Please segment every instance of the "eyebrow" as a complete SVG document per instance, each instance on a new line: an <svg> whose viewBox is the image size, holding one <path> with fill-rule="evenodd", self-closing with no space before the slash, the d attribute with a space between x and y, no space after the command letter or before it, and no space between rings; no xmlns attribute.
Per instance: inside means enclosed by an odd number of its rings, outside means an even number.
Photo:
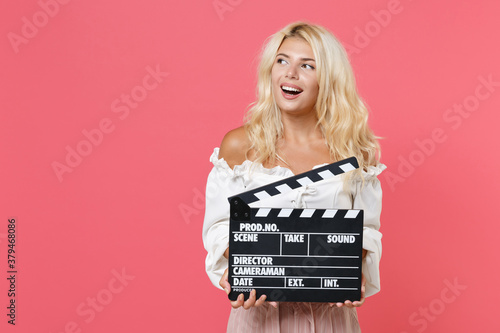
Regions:
<svg viewBox="0 0 500 333"><path fill-rule="evenodd" d="M289 56L283 53L278 53L276 56L276 57L281 56L288 58L290 58ZM309 58L302 58L299 60L306 61L314 61L315 63L315 59Z"/></svg>

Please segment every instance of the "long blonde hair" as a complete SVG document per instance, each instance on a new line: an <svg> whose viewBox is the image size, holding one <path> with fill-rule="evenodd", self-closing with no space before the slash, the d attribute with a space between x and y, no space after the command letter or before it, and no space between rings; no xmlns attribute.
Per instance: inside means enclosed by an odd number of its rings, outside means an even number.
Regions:
<svg viewBox="0 0 500 333"><path fill-rule="evenodd" d="M257 100L251 106L246 115L245 128L251 142L251 147L256 153L255 162L276 161L276 144L278 139L282 138L283 128L280 111L274 99L271 81L271 71L279 48L286 38L297 37L306 41L311 47L315 57L319 90L315 108L318 120L317 125L321 130L328 146L333 160L339 160L352 156L357 157L360 167L357 173L371 165L376 165L380 155L380 148L376 137L368 126L368 110L357 92L355 78L346 51L338 40L327 30L323 27L302 22L296 22L289 25L270 37L263 51L258 71Z"/></svg>

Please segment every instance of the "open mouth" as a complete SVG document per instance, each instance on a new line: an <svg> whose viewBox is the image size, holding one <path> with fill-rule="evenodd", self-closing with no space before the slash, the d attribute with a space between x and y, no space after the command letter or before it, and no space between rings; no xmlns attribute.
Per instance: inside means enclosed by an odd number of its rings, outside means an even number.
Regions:
<svg viewBox="0 0 500 333"><path fill-rule="evenodd" d="M299 88L291 87L286 85L282 85L281 88L284 93L288 95L297 95L303 92L303 90Z"/></svg>

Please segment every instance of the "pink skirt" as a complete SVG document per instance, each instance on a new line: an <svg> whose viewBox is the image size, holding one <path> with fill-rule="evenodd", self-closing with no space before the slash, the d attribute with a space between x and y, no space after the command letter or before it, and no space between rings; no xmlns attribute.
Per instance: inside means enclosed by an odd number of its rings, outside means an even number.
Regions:
<svg viewBox="0 0 500 333"><path fill-rule="evenodd" d="M236 309L232 308L230 314L227 329L227 333L253 332L264 333L298 333L327 332L356 333L360 331L356 309L344 306L340 308L334 307L330 307L328 303L312 303L280 302L277 309L265 302L261 307L254 307L246 310L242 307Z"/></svg>

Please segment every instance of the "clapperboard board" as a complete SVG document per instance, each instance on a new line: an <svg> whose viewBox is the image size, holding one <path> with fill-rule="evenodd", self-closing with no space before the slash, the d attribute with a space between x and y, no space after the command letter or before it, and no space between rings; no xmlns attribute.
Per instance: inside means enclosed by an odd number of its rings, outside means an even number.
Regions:
<svg viewBox="0 0 500 333"><path fill-rule="evenodd" d="M363 210L332 209L250 208L250 204L266 198L286 193L303 186L324 180L358 168L358 163L355 157L346 159L227 198L230 204L230 215L228 281L231 285L230 299L235 301L241 292L247 300L252 289L256 289L257 299L264 293L269 301L318 302L340 302L361 300L361 276L363 225Z"/></svg>

